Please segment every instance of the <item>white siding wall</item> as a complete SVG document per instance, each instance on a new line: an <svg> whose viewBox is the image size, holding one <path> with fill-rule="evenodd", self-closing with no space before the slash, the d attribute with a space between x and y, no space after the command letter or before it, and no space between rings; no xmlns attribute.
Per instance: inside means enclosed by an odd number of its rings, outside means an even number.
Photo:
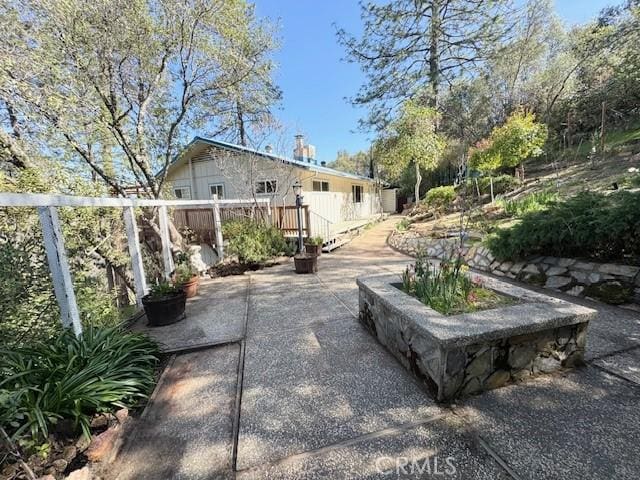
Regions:
<svg viewBox="0 0 640 480"><path fill-rule="evenodd" d="M189 171L189 162L185 161L171 170L168 179L172 187L190 186L192 198L199 199L210 199L209 184L224 184L225 198L251 198L253 183L258 180L278 180L278 191L272 195L258 195L263 198L271 198L273 205L293 205L295 201L292 189L292 185L297 177L303 185L304 203L310 206L310 210L333 223L369 218L382 212L381 197L377 186L370 182L322 173L318 173L304 169L278 163L269 159L224 151L214 147L207 147L194 152L191 159L192 176ZM363 188L362 202L354 204L352 196L352 185L359 185ZM313 192L313 180L329 182L329 192ZM323 223L312 215L312 225ZM315 234L323 233L318 230Z"/></svg>

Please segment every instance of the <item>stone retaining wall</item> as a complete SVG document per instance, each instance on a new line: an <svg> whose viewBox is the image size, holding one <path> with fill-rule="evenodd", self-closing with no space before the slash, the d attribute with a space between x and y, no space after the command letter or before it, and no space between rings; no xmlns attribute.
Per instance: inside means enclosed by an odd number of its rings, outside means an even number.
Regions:
<svg viewBox="0 0 640 480"><path fill-rule="evenodd" d="M634 266L584 261L574 259L545 256L538 256L522 262L497 261L490 251L479 242L474 243L468 242L464 245L462 252L469 266L498 275L516 279L575 296L592 298L613 304L640 303L640 267ZM411 256L416 256L421 252L431 258L449 258L458 244L457 238L445 238L439 239L421 236L415 232L393 232L388 239L390 246Z"/></svg>

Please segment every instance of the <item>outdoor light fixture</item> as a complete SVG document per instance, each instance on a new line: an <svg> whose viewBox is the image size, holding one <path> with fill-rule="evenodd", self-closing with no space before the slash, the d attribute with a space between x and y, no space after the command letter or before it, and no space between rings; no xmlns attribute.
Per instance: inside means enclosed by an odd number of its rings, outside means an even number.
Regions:
<svg viewBox="0 0 640 480"><path fill-rule="evenodd" d="M298 179L296 179L292 186L294 193L296 197L296 202L295 204L297 213L298 239L298 248L297 253L303 253L303 245L302 222L302 202L303 198L301 194L302 192L302 185Z"/></svg>
<svg viewBox="0 0 640 480"><path fill-rule="evenodd" d="M302 185L298 179L296 179L292 186L294 193L296 196L297 197L301 195L302 191Z"/></svg>

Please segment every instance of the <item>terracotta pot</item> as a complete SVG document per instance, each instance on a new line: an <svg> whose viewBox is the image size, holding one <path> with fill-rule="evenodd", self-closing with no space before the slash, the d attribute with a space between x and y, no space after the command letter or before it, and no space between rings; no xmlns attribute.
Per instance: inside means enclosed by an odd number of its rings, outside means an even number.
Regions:
<svg viewBox="0 0 640 480"><path fill-rule="evenodd" d="M142 298L143 305L148 322L150 326L160 326L167 325L181 321L185 318L186 295L184 291L177 293L171 294L160 297L154 297L147 295Z"/></svg>
<svg viewBox="0 0 640 480"><path fill-rule="evenodd" d="M306 253L304 254L298 254L294 256L295 271L300 274L317 273L317 256Z"/></svg>
<svg viewBox="0 0 640 480"><path fill-rule="evenodd" d="M305 250L307 254L319 256L321 255L322 247L322 245L318 245L306 244L305 242Z"/></svg>
<svg viewBox="0 0 640 480"><path fill-rule="evenodd" d="M197 295L197 292L199 284L199 276L195 275L188 281L182 284L182 288L186 295L186 298L191 298Z"/></svg>

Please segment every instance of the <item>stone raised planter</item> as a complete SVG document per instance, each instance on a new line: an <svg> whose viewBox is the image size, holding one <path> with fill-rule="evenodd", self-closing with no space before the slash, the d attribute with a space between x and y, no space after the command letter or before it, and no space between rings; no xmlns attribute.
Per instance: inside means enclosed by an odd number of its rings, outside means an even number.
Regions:
<svg viewBox="0 0 640 480"><path fill-rule="evenodd" d="M438 401L446 401L470 394L492 389L540 373L547 373L565 367L572 367L583 362L588 322L597 315L595 310L554 298L481 275L476 275L486 287L505 295L520 299L520 303L490 310L449 316L442 315L396 287L400 281L399 274L358 278L361 322L423 385Z"/></svg>

